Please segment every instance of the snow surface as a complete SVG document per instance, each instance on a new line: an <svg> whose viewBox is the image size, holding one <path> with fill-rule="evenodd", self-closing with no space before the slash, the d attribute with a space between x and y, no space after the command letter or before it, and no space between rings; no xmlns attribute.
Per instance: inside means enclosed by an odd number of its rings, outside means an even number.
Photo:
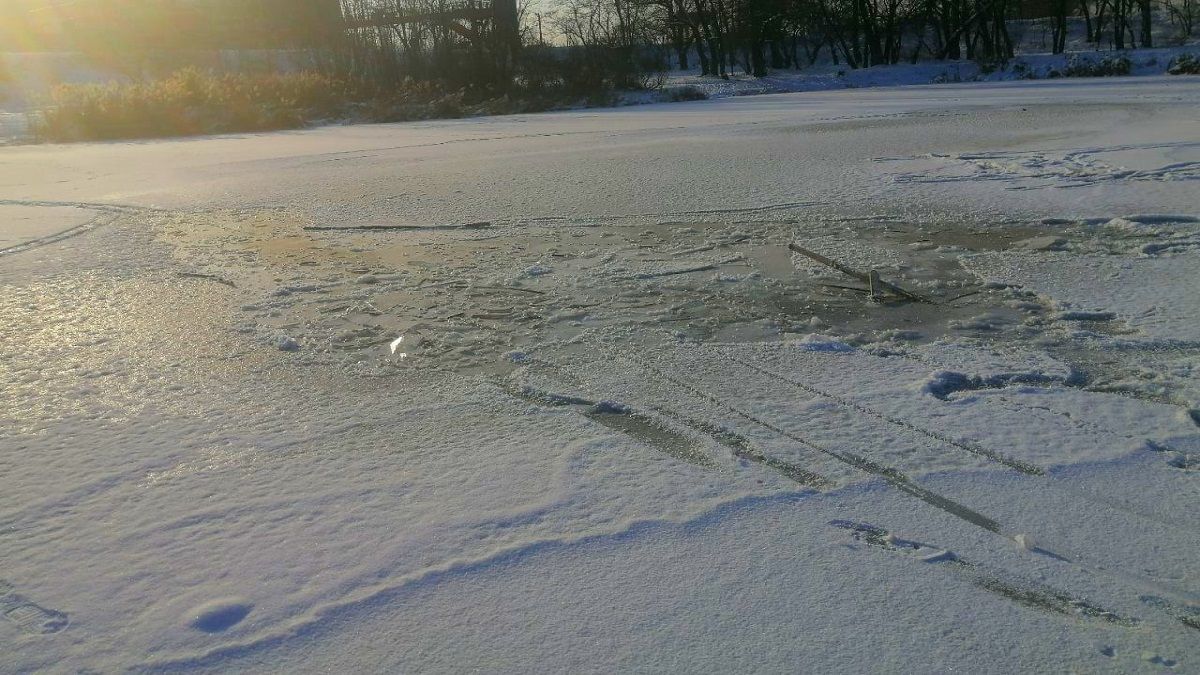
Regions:
<svg viewBox="0 0 1200 675"><path fill-rule="evenodd" d="M20 245L0 254L0 671L436 671L1195 672L1199 665L1200 458L1196 257L1200 79L1146 78L965 84L809 93L605 110L168 141L0 148L0 229ZM934 299L933 303L870 302L858 282L787 250L792 240Z"/></svg>

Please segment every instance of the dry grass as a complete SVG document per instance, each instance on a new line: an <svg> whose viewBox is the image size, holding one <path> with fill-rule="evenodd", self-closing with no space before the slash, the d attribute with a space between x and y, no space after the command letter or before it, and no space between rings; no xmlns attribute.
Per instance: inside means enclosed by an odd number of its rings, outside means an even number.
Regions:
<svg viewBox="0 0 1200 675"><path fill-rule="evenodd" d="M462 92L446 92L435 84L407 81L385 90L361 81L310 72L261 75L230 74L218 75L188 68L163 79L148 82L62 85L55 89L46 107L32 124L36 137L50 141L105 140L290 129L332 120L385 121L462 116L466 111Z"/></svg>
<svg viewBox="0 0 1200 675"><path fill-rule="evenodd" d="M330 121L386 122L532 112L581 105L605 105L613 102L610 89L605 86L586 96L561 83L513 86L503 91L451 89L437 82L408 80L385 86L361 80L310 72L259 75L241 74L215 74L190 67L162 79L144 82L62 85L55 89L43 109L31 118L31 129L38 140L59 142L128 139L292 129Z"/></svg>
<svg viewBox="0 0 1200 675"><path fill-rule="evenodd" d="M164 79L141 83L80 84L62 85L53 91L49 104L35 124L34 131L42 139L58 141L136 138L293 128L324 116L335 116L356 93L347 83L325 75L310 73L267 75L215 75L188 68Z"/></svg>

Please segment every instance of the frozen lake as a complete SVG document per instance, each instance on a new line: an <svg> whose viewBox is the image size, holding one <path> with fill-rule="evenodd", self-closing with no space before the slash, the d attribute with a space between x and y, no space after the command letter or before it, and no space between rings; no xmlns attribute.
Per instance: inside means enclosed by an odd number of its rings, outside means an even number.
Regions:
<svg viewBox="0 0 1200 675"><path fill-rule="evenodd" d="M849 90L547 114L160 141L0 148L0 633L0 672L114 670L501 672L820 672L971 671L1194 672L1200 665L1200 277L1200 79L1141 77Z"/></svg>

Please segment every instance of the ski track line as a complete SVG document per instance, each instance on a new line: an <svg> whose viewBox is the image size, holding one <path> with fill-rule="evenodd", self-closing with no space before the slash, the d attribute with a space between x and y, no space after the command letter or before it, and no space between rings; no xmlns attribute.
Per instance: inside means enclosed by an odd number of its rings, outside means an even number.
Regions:
<svg viewBox="0 0 1200 675"><path fill-rule="evenodd" d="M966 561L950 551L936 550L932 555L920 557L921 561L942 564L963 575L979 588L1022 606L1075 619L1085 618L1101 620L1127 628L1137 627L1141 620L1121 616L1056 588L1024 580L1010 580L980 564ZM753 445L743 436L662 406L651 404L650 408L707 435L734 451L735 456L762 464L799 484L819 489L830 484L824 479L793 464L767 455ZM900 550L906 547L918 551L932 547L902 540L886 541L887 532L872 526L845 521L833 521L832 525L851 530L855 537L891 550ZM1140 596L1145 603L1158 608L1190 627L1197 627L1196 618L1157 596ZM586 390L592 388L583 377L568 367L538 358L535 362L571 379Z"/></svg>
<svg viewBox="0 0 1200 675"><path fill-rule="evenodd" d="M897 538L885 529L865 523L839 519L829 522L831 526L848 531L853 538L873 547L905 555L911 559L949 569L963 576L975 586L1022 606L1079 620L1085 618L1102 620L1121 627L1134 628L1142 622L1134 617L1124 617L1062 590L1044 584L997 572L984 565L966 560L951 551L919 542Z"/></svg>
<svg viewBox="0 0 1200 675"><path fill-rule="evenodd" d="M959 441L947 435L920 427L911 423L868 408L848 399L790 379L734 355L726 353L722 357L748 368L758 373L800 389L814 395L826 398L861 413L903 428L1000 464L1027 475L1044 476L1046 472L1042 467L1010 457L1000 452Z"/></svg>
<svg viewBox="0 0 1200 675"><path fill-rule="evenodd" d="M0 199L0 206L55 207L67 207L98 212L95 216L84 223L57 233L38 238L0 250L0 256L17 254L74 237L114 222L122 215L133 213L157 213L162 211L157 209L137 207L128 205L62 201L26 200Z"/></svg>
<svg viewBox="0 0 1200 675"><path fill-rule="evenodd" d="M607 345L602 345L611 358L625 360L643 372L652 373L661 379L752 423L869 474L878 476L897 489L963 521L1014 542L1018 533L1006 532L999 522L960 503L914 483L903 473L893 468L853 454L834 451L812 442L743 410L691 384L664 372L655 366L628 355L618 353ZM1179 598L1186 598L1188 602L1200 602L1200 595L1173 588L1155 580L1131 573L1107 568L1102 565L1084 562L1078 554L1072 553L1068 555L1042 547L1034 547L1031 552L1053 559L1094 575L1101 575Z"/></svg>
<svg viewBox="0 0 1200 675"><path fill-rule="evenodd" d="M1167 515L1147 511L1114 501L1089 491L1077 489L1050 474L1042 467L1029 463L1009 458L1002 453L958 440L952 437L882 413L840 396L797 381L774 372L731 354L722 354L723 358L727 359L761 374L814 395L826 398L843 406L945 444L985 458L1016 470L1025 475L1043 478L1077 498L1113 509L1120 512L1173 528L1181 527L1194 531L1194 525L1180 525Z"/></svg>
<svg viewBox="0 0 1200 675"><path fill-rule="evenodd" d="M9 247L0 249L0 256L17 254L78 236L97 228L111 223L119 218L115 215L106 216L98 214L82 224L54 234L38 238Z"/></svg>
<svg viewBox="0 0 1200 675"><path fill-rule="evenodd" d="M608 404L579 397L556 395L551 392L539 391L532 387L519 388L501 384L500 389L513 398L547 409L574 408L576 412L589 421L626 436L638 443L653 450L706 469L715 469L719 464L698 446L696 440L664 425L645 414L617 403Z"/></svg>
<svg viewBox="0 0 1200 675"><path fill-rule="evenodd" d="M764 452L755 444L741 435L703 420L699 420L662 406L652 405L651 409L709 436L718 443L730 449L736 457L757 463L803 486L821 490L831 487L833 483L820 475L804 468L799 464L780 459Z"/></svg>
<svg viewBox="0 0 1200 675"><path fill-rule="evenodd" d="M663 406L651 404L648 408L710 438L717 443L731 450L735 456L762 465L801 486L821 490L832 486L833 482L815 472L810 471L798 464L775 457L764 452L748 439L741 435L708 422L695 419L682 413ZM569 367L540 358L536 358L535 362L574 381L584 390L595 389L585 378Z"/></svg>
<svg viewBox="0 0 1200 675"><path fill-rule="evenodd" d="M963 561L952 555L929 562L952 562L963 570L975 585L1021 605L1068 616L1085 615L1092 618L1099 618L1128 627L1138 623L1137 619L1127 619L1075 598L1069 594L1049 587L1040 588L1023 582L1017 583L1004 580L1001 575L985 571L980 565ZM815 487L788 473L795 465L771 457L754 448L744 454L737 452L747 447L741 444L749 440L731 432L726 432L716 425L698 420L660 406L651 405L651 409L675 418L692 427L708 434L720 443L735 450L735 455L761 463L800 483ZM965 515L962 506L928 491L916 494L889 479L888 482L905 491L961 518ZM1160 603L1155 606L1192 628L1195 618L1181 612L1167 601L1159 599ZM590 388L581 376L560 365L538 358L538 363L576 380L585 388ZM1034 548L1034 551L1065 562L1070 561L1049 551ZM803 473L821 480L819 476L800 469ZM732 438L722 440L721 433L728 433ZM1091 572L1085 566L1076 563L1076 567ZM974 520L967 520L973 524L982 525ZM762 426L763 420L753 420ZM773 461L779 462L782 466L773 465ZM704 396L697 389L692 392ZM785 431L779 430L784 435L790 437ZM756 451L758 457L749 454Z"/></svg>
<svg viewBox="0 0 1200 675"><path fill-rule="evenodd" d="M657 367L635 358L610 351L610 356L627 361L644 372L648 372L669 383L769 431L866 473L880 477L899 490L978 527L1010 539L1014 536L1004 534L999 522L939 494L918 485L898 470L857 455L840 452L823 447L767 421L748 413L689 383L667 374Z"/></svg>
<svg viewBox="0 0 1200 675"><path fill-rule="evenodd" d="M925 562L947 562L958 571L964 573L976 586L1023 606L1071 617L1083 616L1100 619L1126 627L1136 626L1140 620L1122 617L1049 586L1010 581L978 564L965 561L950 552L943 553ZM744 444L749 443L748 439L708 422L694 419L661 406L651 405L651 409L666 415L709 435L718 442L735 450L735 455L760 463L797 482L818 489L823 486L789 474L789 470L799 470L805 478L823 481L821 477L801 469L796 465L776 459ZM1197 628L1199 618L1156 596L1140 596L1147 603L1189 627ZM928 491L916 494L884 475L885 480L906 492L962 518L965 507ZM591 388L579 374L564 366L539 358L536 362L572 379L585 389ZM1094 574L1087 566L1043 549L1036 548L1032 550ZM700 390L691 388L685 383L675 383L715 403L722 404L714 397L706 396ZM763 421L750 416L754 422L782 435L797 440L785 431L773 429ZM647 368L669 382L670 377L646 363ZM1151 580L1150 585L1157 589L1162 587ZM742 414L731 406L726 406L731 411ZM892 470L898 476L906 480L898 471ZM968 519L973 524L982 525L974 520ZM1145 583L1138 579L1132 579L1137 583ZM728 433L728 440L721 437Z"/></svg>

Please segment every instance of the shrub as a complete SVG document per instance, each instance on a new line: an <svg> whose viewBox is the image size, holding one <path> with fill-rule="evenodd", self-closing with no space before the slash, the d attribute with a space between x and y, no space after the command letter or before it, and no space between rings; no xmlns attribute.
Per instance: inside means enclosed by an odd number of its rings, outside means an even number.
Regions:
<svg viewBox="0 0 1200 675"><path fill-rule="evenodd" d="M295 128L311 120L336 116L347 103L364 95L359 86L349 81L314 73L259 75L215 75L195 69L184 69L164 79L139 83L79 84L61 85L52 92L49 105L34 123L34 134L49 140L97 140Z"/></svg>
<svg viewBox="0 0 1200 675"><path fill-rule="evenodd" d="M584 46L564 49L531 48L524 51L519 64L518 88L526 95L563 100L584 100L590 105L605 105L615 100L614 91L621 89L646 90L662 88L666 66L659 54L642 54L633 49L596 46Z"/></svg>
<svg viewBox="0 0 1200 675"><path fill-rule="evenodd" d="M1182 54L1173 59L1166 72L1173 75L1200 75L1200 59L1192 54Z"/></svg>
<svg viewBox="0 0 1200 675"><path fill-rule="evenodd" d="M36 138L53 141L107 140L272 130L301 127L324 120L345 119L361 122L388 122L539 111L583 103L591 106L614 105L616 88L656 88L661 85L655 63L637 59L629 50L581 49L560 58L548 51L533 54L520 64L520 75L513 83L452 89L441 81L404 79L398 82L389 78L360 79L310 72L283 74L216 74L189 67L161 79L141 82L61 85L53 91L45 107L30 116L31 129Z"/></svg>
<svg viewBox="0 0 1200 675"><path fill-rule="evenodd" d="M1032 69L1028 63L1022 61L1018 61L1013 63L1010 70L1012 74L1016 79L1027 80L1037 79L1037 74L1033 68Z"/></svg>
<svg viewBox="0 0 1200 675"><path fill-rule="evenodd" d="M687 86L674 87L667 90L666 95L667 100L674 102L706 100L710 97L706 92L693 85L685 85Z"/></svg>
<svg viewBox="0 0 1200 675"><path fill-rule="evenodd" d="M1073 55L1071 56L1061 74L1066 77L1087 77L1124 76L1130 74L1132 66L1130 59L1124 56L1106 57L1098 61L1093 61Z"/></svg>
<svg viewBox="0 0 1200 675"><path fill-rule="evenodd" d="M465 115L515 111L519 106L489 91L450 90L438 82L405 80L387 87L366 81L314 73L254 75L217 75L187 68L163 79L143 83L64 85L53 91L49 105L31 120L35 136L50 141L105 140L273 130L302 127L322 120L347 119L363 122L386 122L461 117Z"/></svg>
<svg viewBox="0 0 1200 675"><path fill-rule="evenodd" d="M999 70L1003 70L1007 64L1004 60L986 59L982 59L977 61L979 68L979 72L984 75L989 75Z"/></svg>

